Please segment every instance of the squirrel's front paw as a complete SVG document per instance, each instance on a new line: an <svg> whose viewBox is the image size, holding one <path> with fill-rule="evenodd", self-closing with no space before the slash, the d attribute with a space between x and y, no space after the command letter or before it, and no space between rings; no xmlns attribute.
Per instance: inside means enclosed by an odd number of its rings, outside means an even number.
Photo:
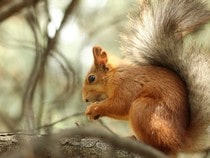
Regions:
<svg viewBox="0 0 210 158"><path fill-rule="evenodd" d="M98 118L102 116L102 115L99 110L99 105L94 104L89 106L88 106L85 113L89 118L91 120L95 120L100 119Z"/></svg>

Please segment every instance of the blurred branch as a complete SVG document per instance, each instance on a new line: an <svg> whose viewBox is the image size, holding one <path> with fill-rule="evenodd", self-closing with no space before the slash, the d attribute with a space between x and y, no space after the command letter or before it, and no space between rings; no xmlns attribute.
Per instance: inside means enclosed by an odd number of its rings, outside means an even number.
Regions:
<svg viewBox="0 0 210 158"><path fill-rule="evenodd" d="M43 29L43 35L48 35L48 24L49 24L51 19L49 9L49 5L48 0L43 0L44 2L44 9L46 16L47 20L46 18L46 23L44 28Z"/></svg>
<svg viewBox="0 0 210 158"><path fill-rule="evenodd" d="M38 80L40 75L41 77L44 72L43 69L45 66L47 62L48 58L48 57L52 52L52 50L56 49L56 46L58 38L60 34L60 32L64 26L67 20L72 13L73 11L76 7L79 1L80 0L72 0L67 7L64 13L64 16L61 22L60 27L56 32L54 37L52 38L51 39L48 35L45 36L48 36L47 45L45 50L43 54L42 54L40 66L38 70L37 74L34 74L35 77L38 82ZM46 7L46 10L48 16L49 14L48 7ZM48 5L47 1L45 1L46 3L46 5ZM48 19L50 19L49 17ZM47 32L45 33L47 34ZM37 82L36 83L37 85Z"/></svg>
<svg viewBox="0 0 210 158"><path fill-rule="evenodd" d="M56 54L52 54L52 57L54 57L61 68L64 76L65 76L66 80L66 85L64 87L63 91L55 97L55 99L50 103L54 104L58 103L58 104L63 102L70 98L75 90L76 86L75 87L76 78L78 77L74 77L77 75L74 69L69 63L69 62L65 56L61 52L57 51L56 50Z"/></svg>
<svg viewBox="0 0 210 158"><path fill-rule="evenodd" d="M4 0L0 2L1 7L0 10L0 22L4 21L5 20L16 13L27 7L37 4L40 0L21 0L17 1L11 0L7 1L9 0Z"/></svg>
<svg viewBox="0 0 210 158"><path fill-rule="evenodd" d="M42 123L42 121L44 113L44 109L45 105L44 103L46 95L45 88L45 81L46 83L45 78L45 74L43 74L43 75L40 79L40 87L39 85L40 89L40 99L38 111L37 118L37 126L39 127Z"/></svg>
<svg viewBox="0 0 210 158"><path fill-rule="evenodd" d="M0 8L5 6L6 5L12 1L10 0L1 0L0 3Z"/></svg>
<svg viewBox="0 0 210 158"><path fill-rule="evenodd" d="M68 18L72 13L74 9L78 3L78 0L72 0L67 7L62 21L60 27L56 32L54 37L52 38L51 38L47 35L45 36L48 36L48 39L46 48L43 53L40 53L37 49L33 68L32 69L29 79L27 82L26 90L23 97L23 112L27 117L26 117L27 125L29 129L33 129L35 126L33 110L33 97L39 80L43 77L44 73L44 71L48 58L49 55L53 49L55 49L60 32ZM36 48L39 48L39 46L35 28L34 29L34 24L36 27L36 21L34 17L30 18L32 19L28 19L31 21L30 25L34 34Z"/></svg>
<svg viewBox="0 0 210 158"><path fill-rule="evenodd" d="M79 0L72 0L67 7L64 13L64 16L61 22L59 29L57 29L55 34L53 38L48 37L47 49L46 50L44 54L45 54L44 57L45 60L46 57L45 56L48 56L51 51L52 50L54 49L56 44L61 31L67 21L69 17L72 13L73 11L76 7L79 2Z"/></svg>
<svg viewBox="0 0 210 158"><path fill-rule="evenodd" d="M26 121L27 129L30 130L34 129L35 128L35 124L33 108L33 100L34 94L38 80L39 77L41 78L43 76L39 75L41 76L36 77L37 74L40 66L41 52L39 52L40 45L38 41L38 37L36 29L36 27L38 24L34 15L31 12L27 14L26 18L30 27L31 27L32 31L34 35L35 41L35 46L36 50L35 57L34 65L28 80L27 83L25 91L23 96L22 105L22 116L24 115Z"/></svg>

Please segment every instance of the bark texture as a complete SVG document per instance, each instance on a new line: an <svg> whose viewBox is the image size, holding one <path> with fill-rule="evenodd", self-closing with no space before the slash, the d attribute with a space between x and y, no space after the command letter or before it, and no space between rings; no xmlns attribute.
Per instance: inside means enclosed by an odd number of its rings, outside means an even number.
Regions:
<svg viewBox="0 0 210 158"><path fill-rule="evenodd" d="M69 157L74 158L78 158L82 157L87 158L108 158L112 157L119 158L124 158L157 157L163 157L165 156L155 150L136 141L133 141L127 138L123 138L105 133L101 133L93 134L94 130L90 131L77 129L75 130L71 130L55 134L38 135L36 134L14 133L8 133L0 134L0 157L11 158L9 157L16 158L65 158Z"/></svg>

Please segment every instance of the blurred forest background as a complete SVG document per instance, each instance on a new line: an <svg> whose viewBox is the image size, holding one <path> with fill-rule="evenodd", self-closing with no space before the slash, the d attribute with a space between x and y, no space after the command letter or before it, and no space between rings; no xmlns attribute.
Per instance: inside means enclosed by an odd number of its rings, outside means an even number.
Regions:
<svg viewBox="0 0 210 158"><path fill-rule="evenodd" d="M1 0L0 3L0 95L0 124L1 132L37 129L41 132L56 130L85 125L89 122L84 113L86 106L82 101L81 93L83 81L86 73L92 63L92 45L100 45L109 51L119 55L119 33L125 23L127 10L132 7L134 1L108 0L25 0Z"/></svg>
<svg viewBox="0 0 210 158"><path fill-rule="evenodd" d="M86 125L90 123L84 114L86 106L82 101L81 93L83 81L86 73L92 63L92 54L91 50L93 45L100 45L108 51L116 55L120 56L119 41L119 33L125 29L127 19L126 15L128 11L135 7L135 0L39 0L1 0L0 3L0 98L0 132L26 130L30 130L34 129L39 132L57 131L57 130ZM116 133L124 135L129 135L127 127L125 123L112 120L106 118L96 124L100 126L108 127ZM208 23L199 33L189 37L200 41L208 46L210 40L209 33L210 27Z"/></svg>

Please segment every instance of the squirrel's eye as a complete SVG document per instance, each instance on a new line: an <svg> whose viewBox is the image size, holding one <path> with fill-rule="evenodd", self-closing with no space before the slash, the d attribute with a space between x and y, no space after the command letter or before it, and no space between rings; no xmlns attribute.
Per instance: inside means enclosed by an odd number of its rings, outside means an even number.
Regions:
<svg viewBox="0 0 210 158"><path fill-rule="evenodd" d="M96 78L95 75L91 75L89 76L88 77L88 82L90 83L94 82Z"/></svg>

